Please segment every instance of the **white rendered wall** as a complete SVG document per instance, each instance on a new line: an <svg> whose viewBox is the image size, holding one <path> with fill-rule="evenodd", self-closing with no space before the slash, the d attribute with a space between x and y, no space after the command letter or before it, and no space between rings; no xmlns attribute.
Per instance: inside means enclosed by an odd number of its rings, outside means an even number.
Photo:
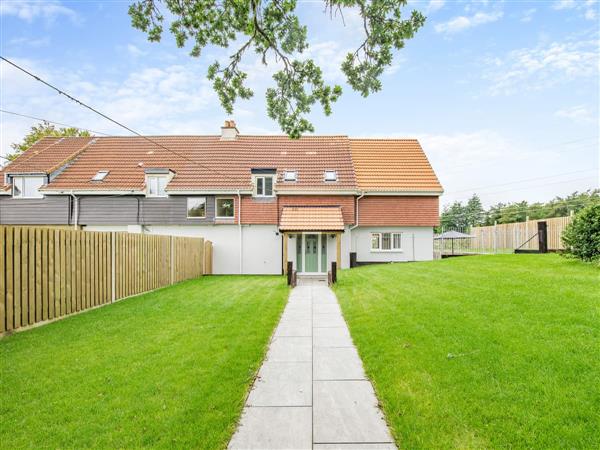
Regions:
<svg viewBox="0 0 600 450"><path fill-rule="evenodd" d="M240 234L239 225L154 225L144 227L144 233L176 236L199 237L212 241L213 245L213 274L240 274ZM242 230L242 266L244 274L281 274L281 235L276 235L277 229L276 225L243 225ZM137 232L137 226L86 226L85 229L91 231L122 231Z"/></svg>
<svg viewBox="0 0 600 450"><path fill-rule="evenodd" d="M382 226L380 227L358 227L351 231L352 247L357 254L357 262L394 262L417 261L425 261L433 259L433 227L394 227ZM402 247L401 251L371 251L371 232L398 232L402 233L401 242Z"/></svg>

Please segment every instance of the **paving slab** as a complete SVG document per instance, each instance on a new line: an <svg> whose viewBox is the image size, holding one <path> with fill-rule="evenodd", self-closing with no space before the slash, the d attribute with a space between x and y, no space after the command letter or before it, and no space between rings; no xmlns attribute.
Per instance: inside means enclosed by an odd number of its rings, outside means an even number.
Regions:
<svg viewBox="0 0 600 450"><path fill-rule="evenodd" d="M312 362L276 362L266 361L262 366L255 382L246 402L247 406L311 406L312 402Z"/></svg>
<svg viewBox="0 0 600 450"><path fill-rule="evenodd" d="M314 450L395 450L398 448L392 443L361 443L357 444L341 443L335 443L331 444L314 444L313 447Z"/></svg>
<svg viewBox="0 0 600 450"><path fill-rule="evenodd" d="M279 337L275 336L272 341L267 356L266 360L272 362L312 362L312 337L295 337L291 336L283 337Z"/></svg>
<svg viewBox="0 0 600 450"><path fill-rule="evenodd" d="M285 449L296 450L307 450L312 448L312 412L310 407L262 407L258 408L246 407L243 412L239 426L228 447L232 450L281 450Z"/></svg>
<svg viewBox="0 0 600 450"><path fill-rule="evenodd" d="M313 438L315 443L393 443L392 439L382 414L378 407L378 402L370 382L366 381L314 381L313 385L314 393L313 416Z"/></svg>
<svg viewBox="0 0 600 450"><path fill-rule="evenodd" d="M356 349L352 347L318 347L314 349L313 366L313 380L364 380L366 379L361 360Z"/></svg>
<svg viewBox="0 0 600 450"><path fill-rule="evenodd" d="M277 337L291 336L302 337L308 337L312 336L312 320L300 320L298 321L292 321L280 322L275 332L274 336Z"/></svg>
<svg viewBox="0 0 600 450"><path fill-rule="evenodd" d="M296 449L345 450L387 450L396 449L382 414L370 381L366 378L362 364L333 291L313 280L308 280L306 286L298 286L292 290L288 302L273 336L265 359L247 399L240 423L229 445L230 449L292 450Z"/></svg>
<svg viewBox="0 0 600 450"><path fill-rule="evenodd" d="M313 345L315 347L353 347L353 343L351 339L350 334L347 328L314 328Z"/></svg>
<svg viewBox="0 0 600 450"><path fill-rule="evenodd" d="M335 327L347 329L347 326L341 314L341 313L318 314L314 313L313 316L313 328L320 328Z"/></svg>

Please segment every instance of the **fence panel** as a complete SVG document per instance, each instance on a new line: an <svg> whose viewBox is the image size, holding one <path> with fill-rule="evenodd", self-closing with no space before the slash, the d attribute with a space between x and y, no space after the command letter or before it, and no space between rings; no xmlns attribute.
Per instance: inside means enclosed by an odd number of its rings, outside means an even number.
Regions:
<svg viewBox="0 0 600 450"><path fill-rule="evenodd" d="M95 232L58 228L15 226L0 226L0 333L58 318L83 310L103 305L122 298L169 285L181 281L202 276L206 269L212 270L212 243L201 238L178 237L107 232Z"/></svg>

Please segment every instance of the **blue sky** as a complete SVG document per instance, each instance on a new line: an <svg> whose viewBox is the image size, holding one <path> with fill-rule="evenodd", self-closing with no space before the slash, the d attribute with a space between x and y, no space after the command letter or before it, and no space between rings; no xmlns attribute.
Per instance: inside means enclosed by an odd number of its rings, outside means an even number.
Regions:
<svg viewBox="0 0 600 450"><path fill-rule="evenodd" d="M426 26L397 54L393 65L383 77L384 90L365 99L346 86L338 66L346 53L360 42L360 24L357 14L349 10L342 21L323 13L323 2L300 0L297 10L308 27L311 45L307 54L321 64L328 81L341 84L345 95L334 106L334 114L326 118L318 109L311 115L317 134L386 137L419 137L446 190L442 203L465 199L476 191L486 205L501 201L542 201L577 190L590 189L599 185L599 4L595 1L413 1L408 5L427 14ZM205 77L206 67L216 59L225 60L228 51L209 47L199 59L189 57L187 49L178 49L168 34L160 44L148 43L144 35L131 27L127 13L129 1L3 1L0 5L0 53L136 130L146 134L216 134L226 116ZM114 135L127 133L2 63L0 67L1 108ZM278 127L265 114L264 90L269 84L273 67L264 68L250 53L244 63L256 97L238 104L233 116L243 134L279 133ZM7 153L35 121L0 113L0 152Z"/></svg>

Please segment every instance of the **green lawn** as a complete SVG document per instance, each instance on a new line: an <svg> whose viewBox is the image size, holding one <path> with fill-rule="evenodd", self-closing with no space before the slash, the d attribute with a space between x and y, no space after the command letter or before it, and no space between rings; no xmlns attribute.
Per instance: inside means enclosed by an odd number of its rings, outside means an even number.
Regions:
<svg viewBox="0 0 600 450"><path fill-rule="evenodd" d="M473 256L428 262L365 267L341 272L336 290L354 340L379 397L398 444L402 448L598 448L600 435L600 268L553 255L500 255L496 256Z"/></svg>
<svg viewBox="0 0 600 450"><path fill-rule="evenodd" d="M288 290L282 277L219 277L202 278L133 298L35 329L0 339L0 447L5 448L132 448L146 447L181 448L223 448L233 432L254 374L261 362L268 342L285 304Z"/></svg>

